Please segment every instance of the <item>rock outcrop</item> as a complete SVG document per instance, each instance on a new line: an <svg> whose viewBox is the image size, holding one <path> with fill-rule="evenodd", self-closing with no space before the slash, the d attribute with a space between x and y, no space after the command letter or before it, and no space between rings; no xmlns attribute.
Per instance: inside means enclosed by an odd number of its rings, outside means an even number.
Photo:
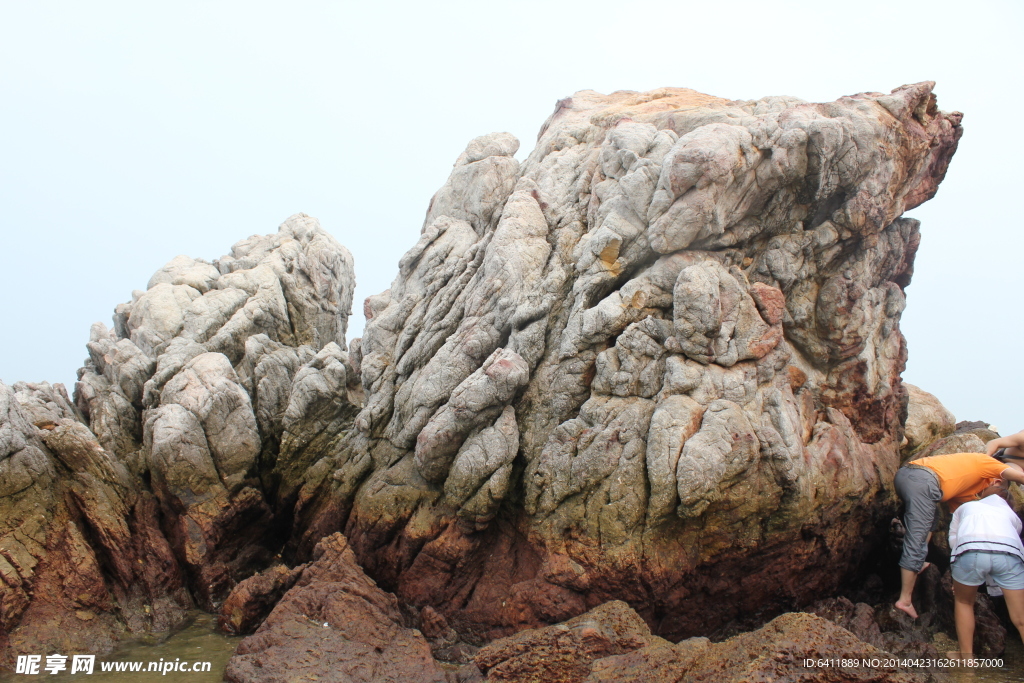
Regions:
<svg viewBox="0 0 1024 683"><path fill-rule="evenodd" d="M289 529L291 512L305 468L326 455L349 425L360 401L357 377L347 353L345 334L354 284L351 255L311 218L299 213L282 224L277 235L250 238L233 245L231 254L211 263L179 256L155 273L146 292L134 292L132 302L116 307L113 331L96 323L88 345L90 356L76 386L76 403L101 444L150 483L167 520L168 537L202 606L211 608L226 596L235 581L266 565Z"/></svg>
<svg viewBox="0 0 1024 683"><path fill-rule="evenodd" d="M384 592L361 571L344 537L337 532L317 544L312 563L303 568L294 586L288 591L256 632L241 642L225 673L226 680L236 683L305 680L339 680L372 683L415 681L445 683L447 679L432 657L429 645L421 633L406 627L395 596Z"/></svg>
<svg viewBox="0 0 1024 683"><path fill-rule="evenodd" d="M860 640L848 631L816 616L804 613L787 613L778 617L760 629L713 644L697 639L683 641L672 648L661 647L658 653L642 650L626 655L597 661L587 681L595 683L601 681L625 683L641 681L711 683L753 681L835 683L861 681L874 681L880 683L907 683L946 680L945 674L886 667L887 653ZM838 665L806 666L808 660L838 660ZM869 666L844 664L844 658L847 662L868 660ZM855 652L857 657L842 657Z"/></svg>
<svg viewBox="0 0 1024 683"><path fill-rule="evenodd" d="M857 567L895 511L892 479L900 460L909 395L900 378L907 353L898 325L919 239L918 223L901 215L934 195L961 135L960 114L938 111L930 82L818 104L782 97L733 102L681 89L602 95L586 90L558 103L525 163L514 158L519 142L505 132L473 139L430 204L419 240L402 259L391 289L366 300L364 338L345 344L354 281L350 254L305 214L293 215L274 235L245 239L218 261L176 257L115 312L112 329L94 324L72 403L60 389L39 384L0 388L0 659L61 636L112 640L118 631L168 627L189 605L215 610L239 582L272 565L289 563L242 584L222 614L225 627L249 631L278 602L233 666L238 681L288 655L289 634L314 640L340 662L365 649L377 673L400 677L412 661L433 677L429 656L461 636L475 643L570 619L610 600L624 600L658 633L675 638L709 634L742 614L775 612L826 595ZM432 642L412 631L397 604L412 608ZM330 614L363 613L349 631ZM88 620L89 636L59 620ZM377 655L397 642L406 656ZM381 588L355 571L356 561Z"/></svg>
<svg viewBox="0 0 1024 683"><path fill-rule="evenodd" d="M0 667L12 663L14 653L73 652L105 652L126 632L132 634L167 630L181 623L191 601L180 566L162 532L158 500L130 475L123 462L102 447L79 418L62 385L17 383L11 388L0 382Z"/></svg>
<svg viewBox="0 0 1024 683"><path fill-rule="evenodd" d="M900 379L907 351L898 324L919 238L918 223L901 215L933 196L961 136L960 115L939 112L930 82L818 104L782 97L735 103L681 89L602 95L586 90L559 103L525 163L513 159L519 143L506 133L473 140L430 205L419 242L403 257L391 289L368 299L360 365L365 402L340 450L308 471L295 516L299 558L323 535L342 527L366 571L408 603L433 606L453 624L492 637L569 618L608 599L625 599L663 634L679 637L706 633L744 612L808 602L833 589L856 566L895 510L891 482L899 461L909 394Z"/></svg>
<svg viewBox="0 0 1024 683"><path fill-rule="evenodd" d="M894 656L830 621L808 613L786 613L757 630L714 643L700 636L673 643L652 635L638 615L622 602L609 602L562 624L524 632L493 642L476 653L475 662L485 681L543 681L553 683L678 683L696 681L792 681L829 683L834 681L921 682L935 680L931 672L902 670L882 664ZM808 660L839 662L834 665L807 664Z"/></svg>
<svg viewBox="0 0 1024 683"><path fill-rule="evenodd" d="M212 610L236 583L268 565L285 544L305 470L330 452L350 427L362 400L357 371L346 348L345 334L354 283L351 255L311 218L299 213L286 221L276 234L237 242L230 254L212 263L179 256L157 272L146 289L115 309L113 330L94 324L72 405L61 385L19 383L0 392L0 663L20 652L108 650L121 634L168 630L194 605Z"/></svg>

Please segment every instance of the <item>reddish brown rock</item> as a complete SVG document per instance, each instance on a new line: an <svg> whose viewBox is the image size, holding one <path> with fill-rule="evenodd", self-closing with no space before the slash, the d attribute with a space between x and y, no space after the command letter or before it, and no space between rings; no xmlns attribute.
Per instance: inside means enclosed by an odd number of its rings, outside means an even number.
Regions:
<svg viewBox="0 0 1024 683"><path fill-rule="evenodd" d="M228 633L238 635L252 633L262 622L281 598L294 584L301 574L305 564L291 569L283 565L276 565L237 584L220 608L218 622L218 627Z"/></svg>
<svg viewBox="0 0 1024 683"><path fill-rule="evenodd" d="M804 613L788 613L778 617L756 631L739 635L704 649L685 673L677 679L695 683L739 683L743 681L771 681L775 683L837 683L841 682L918 683L935 680L933 673L910 672L881 666L850 666L845 664L807 667L806 660L886 659L886 653L858 639L851 633L822 618Z"/></svg>
<svg viewBox="0 0 1024 683"><path fill-rule="evenodd" d="M702 638L687 639L674 646L669 643L657 643L625 655L605 658L594 662L589 676L583 679L588 683L734 683L760 681L776 683L920 683L946 679L928 672L909 672L881 666L859 666L861 658L884 660L892 656L857 638L851 633L827 620L805 613L786 613L760 629L713 644ZM830 664L806 666L806 660L828 660ZM859 660L856 665L843 664L842 659Z"/></svg>
<svg viewBox="0 0 1024 683"><path fill-rule="evenodd" d="M228 681L269 683L306 679L361 681L377 683L415 681L445 683L446 677L433 660L428 643L419 632L405 627L396 598L382 590L361 571L344 537L337 533L322 540L315 549L312 561L255 633L241 642L225 673Z"/></svg>
<svg viewBox="0 0 1024 683"><path fill-rule="evenodd" d="M122 635L165 631L181 623L191 603L178 562L160 528L157 502L113 455L100 446L89 429L80 423L60 385L19 383L10 388L0 382L0 665L10 664L17 654L48 652L108 652ZM45 426L36 428L28 418Z"/></svg>
<svg viewBox="0 0 1024 683"><path fill-rule="evenodd" d="M650 629L634 611L620 600L606 603L564 623L540 629L531 629L493 642L482 648L473 659L488 681L544 681L548 683L572 683L585 680L594 661L606 657L633 651L651 644L659 639L651 635Z"/></svg>
<svg viewBox="0 0 1024 683"><path fill-rule="evenodd" d="M752 681L827 683L871 681L878 683L923 683L937 679L932 672L904 671L893 668L844 664L807 666L806 660L883 659L893 656L862 640L832 622L808 613L787 613L758 629L715 644L705 638L691 638L675 644L650 634L638 615L622 602L609 602L563 624L524 632L494 642L480 650L474 661L489 681L539 681L555 683L710 683ZM824 604L820 608L858 623L867 618L867 613L843 602Z"/></svg>
<svg viewBox="0 0 1024 683"><path fill-rule="evenodd" d="M685 680L685 674L693 665L698 656L712 644L707 638L695 637L674 645L668 641L660 641L627 654L608 657L594 661L590 672L585 681L589 683L627 683L633 681L637 683L678 683Z"/></svg>
<svg viewBox="0 0 1024 683"><path fill-rule="evenodd" d="M422 609L420 614L421 626L421 630L426 638L432 640L439 639L443 639L449 635L451 629L446 619L434 609L428 605Z"/></svg>
<svg viewBox="0 0 1024 683"><path fill-rule="evenodd" d="M807 612L826 619L851 632L861 640L876 647L884 649L885 645L883 637L875 615L875 609L864 603L854 603L844 597L839 597L819 601L808 608Z"/></svg>

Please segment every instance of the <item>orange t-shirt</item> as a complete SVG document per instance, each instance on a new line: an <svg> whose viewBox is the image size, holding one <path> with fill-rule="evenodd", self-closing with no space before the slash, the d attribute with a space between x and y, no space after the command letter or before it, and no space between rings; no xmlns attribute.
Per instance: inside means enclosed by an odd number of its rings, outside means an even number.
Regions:
<svg viewBox="0 0 1024 683"><path fill-rule="evenodd" d="M1007 465L985 454L975 453L955 453L928 457L913 461L912 464L930 468L937 474L943 495L942 501L948 501L957 505L974 499L988 484L991 479L1000 478L1003 471L1007 469Z"/></svg>

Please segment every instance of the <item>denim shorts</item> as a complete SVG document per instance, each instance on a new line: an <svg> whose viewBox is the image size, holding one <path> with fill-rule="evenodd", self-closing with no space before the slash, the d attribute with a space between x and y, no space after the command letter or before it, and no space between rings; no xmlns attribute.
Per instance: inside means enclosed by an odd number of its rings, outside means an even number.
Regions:
<svg viewBox="0 0 1024 683"><path fill-rule="evenodd" d="M1002 589L1016 590L1024 589L1024 561L1017 556L1006 553L992 552L975 550L963 553L952 563L952 578L959 583L968 586L980 586L990 577Z"/></svg>

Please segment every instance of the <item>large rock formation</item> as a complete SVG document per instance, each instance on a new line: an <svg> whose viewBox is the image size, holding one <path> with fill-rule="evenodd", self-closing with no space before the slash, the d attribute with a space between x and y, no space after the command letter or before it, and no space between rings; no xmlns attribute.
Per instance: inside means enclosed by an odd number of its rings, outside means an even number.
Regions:
<svg viewBox="0 0 1024 683"><path fill-rule="evenodd" d="M284 544L304 470L329 453L351 425L362 399L357 374L346 351L345 331L354 285L351 256L311 218L300 213L288 219L275 235L245 239L215 263L178 256L153 276L147 289L115 309L113 330L94 324L72 406L61 385L0 384L0 663L18 652L106 651L122 633L169 629L193 603L210 610L239 580L266 566Z"/></svg>
<svg viewBox="0 0 1024 683"><path fill-rule="evenodd" d="M809 601L834 588L868 551L868 539L894 512L891 480L899 463L908 395L900 379L907 351L898 325L919 239L918 223L901 215L933 196L959 140L961 115L938 111L930 82L818 104L782 97L735 103L680 89L601 95L586 90L560 102L524 164L513 159L519 143L507 133L472 140L429 207L420 240L402 259L391 289L368 299L360 367L366 402L337 453L309 470L299 497L295 538L300 556L325 534L342 527L367 571L409 603L434 606L452 622L491 637L573 616L610 598L625 599L664 635L704 634L742 612Z"/></svg>
<svg viewBox="0 0 1024 683"><path fill-rule="evenodd" d="M277 235L249 238L233 246L230 254L211 264L179 255L151 278L147 292L134 292L132 302L116 307L113 331L96 323L88 346L90 355L76 388L76 402L100 443L150 484L168 521L167 536L190 576L200 604L211 608L235 583L263 565L281 545L304 469L325 455L349 425L359 402L358 379L347 354L345 334L354 284L351 255L310 217L298 213L283 223Z"/></svg>
<svg viewBox="0 0 1024 683"><path fill-rule="evenodd" d="M610 599L627 600L659 634L705 635L742 613L810 602L834 589L870 549L872 534L890 518L908 396L900 378L907 352L898 325L919 239L918 224L901 214L933 196L960 138L959 116L938 111L930 82L818 104L777 97L738 103L679 89L604 95L586 91L560 102L524 164L514 158L519 142L506 133L473 139L430 204L419 241L401 260L392 288L365 301L366 333L347 348L345 334L354 283L349 253L306 215L293 216L272 236L248 238L214 263L178 256L115 311L113 329L94 325L72 405L59 389L40 384L0 389L0 659L58 638L86 638L69 625L44 633L49 615L88 621L94 638L170 625L189 604L215 608L238 582L274 563L309 561L318 542L341 530L367 574L421 613L424 628L483 639L566 620ZM282 567L246 585L223 617L234 629L250 629L299 574ZM378 595L376 625L420 654L422 642L403 631L392 605ZM253 653L275 650L274 636L265 634ZM352 638L330 645L348 657Z"/></svg>

